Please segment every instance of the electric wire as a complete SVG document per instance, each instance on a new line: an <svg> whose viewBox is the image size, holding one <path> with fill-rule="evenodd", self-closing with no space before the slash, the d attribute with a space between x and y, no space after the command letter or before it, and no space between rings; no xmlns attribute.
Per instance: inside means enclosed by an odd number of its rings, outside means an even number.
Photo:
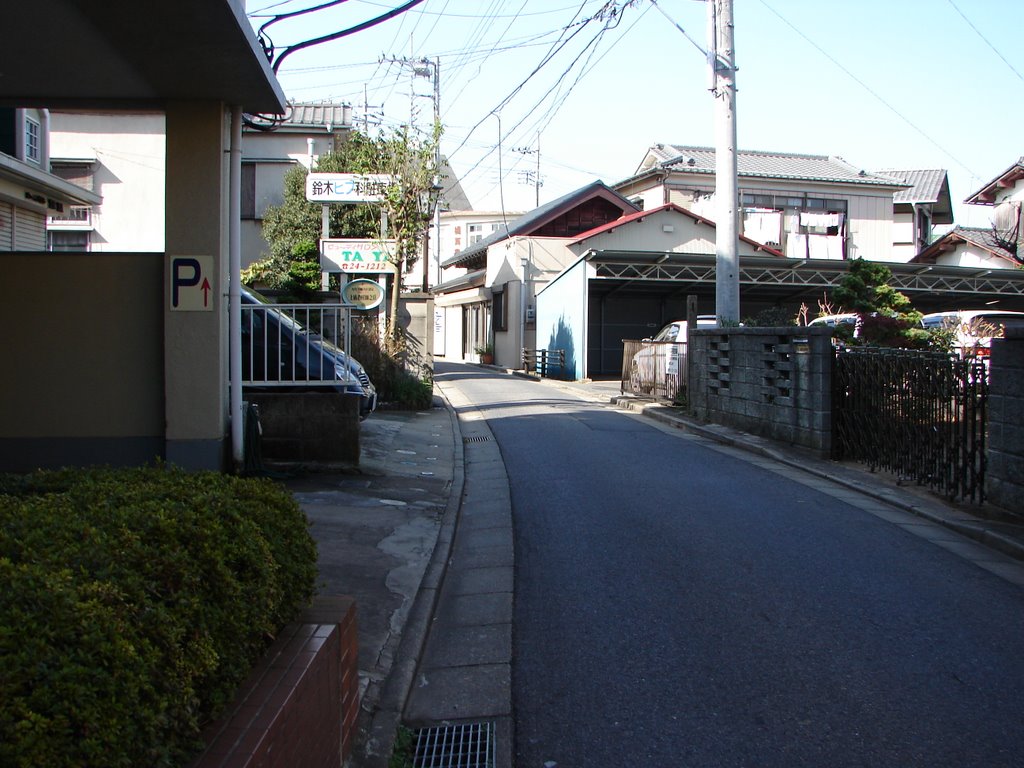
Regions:
<svg viewBox="0 0 1024 768"><path fill-rule="evenodd" d="M949 3L972 29L1007 66L1018 78L1024 81L1024 77L981 32L952 0L948 0Z"/></svg>
<svg viewBox="0 0 1024 768"><path fill-rule="evenodd" d="M649 0L652 6L656 9L700 52L706 57L708 56L708 51L695 41L685 30L682 26L668 15L655 0Z"/></svg>
<svg viewBox="0 0 1024 768"><path fill-rule="evenodd" d="M547 100L551 93L560 88L565 77L569 74L584 55L588 54L587 62L581 69L574 82L560 99L549 107L547 112L524 133L532 134L542 130L536 127L542 123L544 127L548 125L576 85L592 68L589 64L590 60L596 52L596 47L607 32L616 28L620 25L623 17L621 13L611 17L575 57L570 64L555 81L553 85L548 89L510 130L499 136L498 156L499 170L499 185L503 182L504 174L500 172L501 154L500 145L503 138L509 137ZM496 151L494 146L463 174L463 178L468 178ZM632 29L642 16L628 28ZM449 157L456 153L452 152Z"/></svg>
<svg viewBox="0 0 1024 768"><path fill-rule="evenodd" d="M501 109L511 101L542 68L553 59L556 54L565 48L571 40L585 28L585 23L577 27L567 39L563 39L564 35L588 3L584 0L570 24L564 28L562 34L551 46L539 64L506 96L470 129L467 139L480 127L490 114ZM465 139L449 156L454 156L465 146Z"/></svg>
<svg viewBox="0 0 1024 768"><path fill-rule="evenodd" d="M868 85L812 39L805 34L764 0L759 0L763 5L815 49L824 56L877 100L933 145L973 176L980 179L967 165L939 143L902 113L888 101Z"/></svg>
<svg viewBox="0 0 1024 768"><path fill-rule="evenodd" d="M371 28L402 14L425 1L423 0L408 0L404 4L374 18L343 30L289 46L277 58L271 67L276 74L283 60L291 54L300 50L344 37Z"/></svg>

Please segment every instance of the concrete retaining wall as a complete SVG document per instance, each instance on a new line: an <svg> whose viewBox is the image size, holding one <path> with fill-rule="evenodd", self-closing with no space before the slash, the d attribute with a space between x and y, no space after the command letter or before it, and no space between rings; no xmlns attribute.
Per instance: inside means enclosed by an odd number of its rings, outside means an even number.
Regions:
<svg viewBox="0 0 1024 768"><path fill-rule="evenodd" d="M831 328L717 328L691 331L689 343L689 404L696 417L784 442L814 449L826 458L831 452L831 397L833 352L831 344Z"/></svg>
<svg viewBox="0 0 1024 768"><path fill-rule="evenodd" d="M358 464L360 458L359 425L360 396L325 391L308 393L271 393L247 394L246 399L258 407L262 432L261 447L263 459L280 461L341 462Z"/></svg>
<svg viewBox="0 0 1024 768"><path fill-rule="evenodd" d="M1024 511L1024 389L1021 385L1024 380L1024 328L1007 328L1005 338L992 340L990 366L989 439L986 487L988 500L1006 509L1019 512Z"/></svg>

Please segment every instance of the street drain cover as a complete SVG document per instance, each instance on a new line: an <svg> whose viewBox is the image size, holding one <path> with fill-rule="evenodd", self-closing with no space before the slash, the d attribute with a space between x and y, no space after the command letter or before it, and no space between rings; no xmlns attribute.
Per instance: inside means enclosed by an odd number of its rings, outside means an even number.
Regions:
<svg viewBox="0 0 1024 768"><path fill-rule="evenodd" d="M468 723L420 728L416 732L413 768L493 768L495 763L494 724L490 722Z"/></svg>
<svg viewBox="0 0 1024 768"><path fill-rule="evenodd" d="M491 439L490 436L484 435L477 435L471 436L463 437L463 443L477 443L489 441Z"/></svg>

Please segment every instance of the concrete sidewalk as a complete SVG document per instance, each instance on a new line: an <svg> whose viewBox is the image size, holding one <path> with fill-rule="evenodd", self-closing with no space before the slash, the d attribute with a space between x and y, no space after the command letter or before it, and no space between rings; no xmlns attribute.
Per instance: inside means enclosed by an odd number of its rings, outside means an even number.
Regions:
<svg viewBox="0 0 1024 768"><path fill-rule="evenodd" d="M361 709L351 766L386 765L435 602L434 593L442 576L462 492L462 441L454 413L437 397L430 411L379 411L361 424L361 459L359 467L308 467L282 472L284 482L308 516L319 553L319 594L347 594L356 598Z"/></svg>

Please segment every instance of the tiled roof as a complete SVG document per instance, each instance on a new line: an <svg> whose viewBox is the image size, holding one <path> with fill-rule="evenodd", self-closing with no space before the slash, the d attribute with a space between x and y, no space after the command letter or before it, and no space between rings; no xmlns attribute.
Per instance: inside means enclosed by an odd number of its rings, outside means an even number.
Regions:
<svg viewBox="0 0 1024 768"><path fill-rule="evenodd" d="M351 107L347 105L328 103L290 103L290 109L282 122L283 126L295 128L300 127L327 127L331 130L338 130L344 127L351 127Z"/></svg>
<svg viewBox="0 0 1024 768"><path fill-rule="evenodd" d="M873 172L878 175L890 177L912 185L911 187L897 191L894 196L894 203L939 203L943 191L943 187L947 182L947 171L942 169L913 170L881 169Z"/></svg>
<svg viewBox="0 0 1024 768"><path fill-rule="evenodd" d="M904 184L887 176L881 176L858 168L835 156L812 155L762 151L738 150L737 155L737 168L739 177L751 177L846 183L864 185L899 187ZM701 174L715 174L715 148L660 144L649 149L660 167L667 170Z"/></svg>
<svg viewBox="0 0 1024 768"><path fill-rule="evenodd" d="M1024 177L1024 155L1012 165L964 201L969 204L993 205L997 202L996 196L1002 187L1011 186Z"/></svg>
<svg viewBox="0 0 1024 768"><path fill-rule="evenodd" d="M581 188L568 193L537 208L507 223L491 234L442 262L442 267L464 264L486 254L488 247L507 238L522 234L528 234L559 214L568 206L588 198L596 194L612 196L621 200L623 208L635 209L634 205L610 189L602 181L595 181Z"/></svg>
<svg viewBox="0 0 1024 768"><path fill-rule="evenodd" d="M1016 264L1021 264L1013 251L1007 249L1005 242L999 238L993 228L984 228L964 227L958 225L916 255L911 261L917 263L933 263L941 253L953 247L959 243L969 243L986 251Z"/></svg>

